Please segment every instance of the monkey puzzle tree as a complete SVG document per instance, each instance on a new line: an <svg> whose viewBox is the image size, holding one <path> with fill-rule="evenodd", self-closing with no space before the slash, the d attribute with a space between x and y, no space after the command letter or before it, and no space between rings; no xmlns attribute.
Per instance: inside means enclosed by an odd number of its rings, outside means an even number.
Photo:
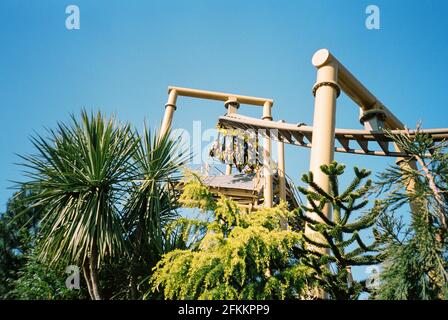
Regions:
<svg viewBox="0 0 448 320"><path fill-rule="evenodd" d="M371 187L371 180L364 181L370 174L368 170L354 168L355 177L349 186L343 192L339 192L339 183L338 179L344 172L345 166L334 162L329 165L321 165L321 170L329 177L330 185L330 191L326 192L314 182L312 171L302 176L302 181L308 184L309 188L299 187L300 192L307 196L308 205L302 205L299 209L296 219L304 221L310 229L317 233L317 237L311 237L303 235L306 244L306 258L302 261L314 270L315 279L323 290L333 299L356 299L364 288L362 283L353 279L351 273L351 266L371 265L380 263L379 244L376 240L368 246L361 238L360 231L373 227L381 210L378 204L372 209L354 218L355 213L364 208L368 203L366 196ZM325 206L330 206L334 214L332 218L326 216L323 211ZM308 213L315 213L319 219L311 217ZM305 255L300 252L301 257Z"/></svg>

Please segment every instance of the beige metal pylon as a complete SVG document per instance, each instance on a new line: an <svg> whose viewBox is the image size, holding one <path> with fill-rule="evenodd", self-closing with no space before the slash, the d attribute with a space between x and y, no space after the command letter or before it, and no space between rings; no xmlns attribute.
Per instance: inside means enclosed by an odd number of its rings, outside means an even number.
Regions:
<svg viewBox="0 0 448 320"><path fill-rule="evenodd" d="M378 99L335 58L327 49L320 49L313 55L312 63L317 69L317 81L313 88L313 93L315 96L315 105L312 144L311 149L310 170L314 175L315 182L322 187L323 190L329 192L329 179L320 171L320 166L324 164L328 164L333 160L334 154L335 121L336 99L341 90L359 106L361 111L361 115L360 120L367 130L379 132L383 129L404 129L403 123ZM398 161L405 170L407 166L415 167L415 162L406 162L399 159ZM331 218L331 209L326 207L325 211L327 216ZM414 186L411 181L408 186L408 191L412 191ZM411 203L411 210L415 211L415 205ZM310 230L306 229L310 236L313 232ZM400 152L395 145L396 152Z"/></svg>

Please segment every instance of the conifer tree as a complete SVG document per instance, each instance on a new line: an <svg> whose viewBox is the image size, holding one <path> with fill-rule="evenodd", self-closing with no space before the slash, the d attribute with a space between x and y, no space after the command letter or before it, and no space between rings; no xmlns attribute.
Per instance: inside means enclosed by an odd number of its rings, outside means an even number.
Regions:
<svg viewBox="0 0 448 320"><path fill-rule="evenodd" d="M376 293L376 299L402 299L415 300L448 299L448 237L447 233L448 185L448 163L447 142L435 143L430 135L423 133L418 126L416 131L397 134L388 133L400 150L410 155L400 160L398 164L391 166L380 175L378 183L379 191L386 194L383 204L385 214L379 219L380 240L384 243L386 259L383 270L380 275L380 286ZM403 205L412 204L411 219L403 218ZM410 183L413 187L409 188Z"/></svg>
<svg viewBox="0 0 448 320"><path fill-rule="evenodd" d="M312 172L303 175L302 179L310 188L299 187L300 192L305 195L308 201L308 205L303 205L298 211L298 219L305 221L308 227L317 233L317 237L302 236L306 243L307 258L302 260L315 271L315 279L323 290L333 299L356 299L362 291L366 289L361 282L352 280L351 271L351 266L374 265L381 261L381 257L379 253L379 243L375 241L368 245L360 238L360 231L370 228L374 225L381 211L378 205L364 213L354 218L355 213L366 207L368 203L366 196L371 187L371 180L364 181L370 174L368 170L354 168L355 178L345 191L340 192L338 179L344 172L345 166L334 162L329 165L321 165L321 169L329 178L331 191L327 192L315 183ZM322 211L327 204L332 208L333 217L329 218ZM312 217L309 213L314 213L318 218Z"/></svg>
<svg viewBox="0 0 448 320"><path fill-rule="evenodd" d="M303 244L300 233L292 230L285 230L282 226L283 221L290 216L285 204L272 208L263 209L249 214L241 211L233 201L222 196L216 201L208 189L196 181L192 181L184 187L184 193L179 199L185 206L198 208L211 215L211 219L202 219L206 226L206 232L196 245L184 250L178 249L165 254L154 270L151 280L152 290L159 293L166 299L296 299L306 297L313 282L310 277L311 269L303 265L294 254L294 249L300 250Z"/></svg>

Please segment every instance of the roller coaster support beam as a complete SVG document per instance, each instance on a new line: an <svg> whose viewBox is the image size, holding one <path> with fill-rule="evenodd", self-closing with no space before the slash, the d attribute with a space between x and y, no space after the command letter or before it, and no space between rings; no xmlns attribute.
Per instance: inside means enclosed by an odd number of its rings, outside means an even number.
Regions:
<svg viewBox="0 0 448 320"><path fill-rule="evenodd" d="M174 112L176 109L176 103L178 94L176 90L170 90L169 93L168 100L165 106L165 111L161 126L159 137L161 137L165 136L170 129L171 127Z"/></svg>
<svg viewBox="0 0 448 320"><path fill-rule="evenodd" d="M264 185L264 189L263 193L264 197L264 206L270 208L273 204L273 187L272 164L272 158L271 160L272 152L272 142L270 136L270 131L267 131L263 138L263 167ZM268 121L272 121L272 111L271 113L272 106L272 102L266 101L263 106L263 115L262 119Z"/></svg>
<svg viewBox="0 0 448 320"><path fill-rule="evenodd" d="M281 200L286 201L286 186L285 167L285 163L284 146L284 142L279 139L277 143L278 163L278 169L279 191L279 196ZM282 123L286 122L284 120L283 120L278 121Z"/></svg>
<svg viewBox="0 0 448 320"><path fill-rule="evenodd" d="M340 91L338 83L338 64L336 60L332 59L323 59L319 50L314 56L312 60L313 65L317 68L317 80L313 88L313 93L315 97L313 125L313 133L310 160L310 170L313 174L314 180L324 191L330 192L330 183L328 177L320 170L320 166L331 163L334 158L335 125L336 107L336 100L339 95ZM319 242L325 242L318 234L307 226L305 231L308 236ZM324 209L324 214L331 219L331 207L327 204ZM320 219L316 213L311 217L316 220Z"/></svg>
<svg viewBox="0 0 448 320"><path fill-rule="evenodd" d="M360 119L366 129L374 131L385 129L405 129L403 123L378 99L358 80L326 49L321 49L316 52L312 59L312 63L317 69L317 81L313 88L313 93L315 96L315 105L313 129L313 138L311 151L310 170L314 175L315 182L322 187L325 191L329 191L329 183L328 178L320 171L320 166L324 164L328 164L333 160L334 152L334 134L336 99L342 89L361 109L361 115ZM403 161L403 159L398 159L397 163L404 169L409 168L416 168L415 162ZM411 180L407 188L411 193L414 185ZM331 218L331 209L326 207L326 215ZM412 212L416 212L416 206L412 203L410 204ZM395 150L400 151L396 145Z"/></svg>
<svg viewBox="0 0 448 320"><path fill-rule="evenodd" d="M236 114L238 109L240 105L238 101L235 97L229 97L229 98L225 103L225 107L227 110L227 115ZM231 175L232 173L232 166L231 164L227 164L226 167L226 175Z"/></svg>

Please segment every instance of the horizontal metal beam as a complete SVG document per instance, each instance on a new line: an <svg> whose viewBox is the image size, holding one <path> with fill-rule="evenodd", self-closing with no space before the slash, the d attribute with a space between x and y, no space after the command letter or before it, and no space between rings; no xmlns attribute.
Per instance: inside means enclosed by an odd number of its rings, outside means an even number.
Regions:
<svg viewBox="0 0 448 320"><path fill-rule="evenodd" d="M403 123L376 97L341 63L326 49L321 49L316 52L312 58L312 62L315 67L320 67L324 65L332 63L336 65L338 70L337 81L340 88L345 93L364 111L375 109L379 109L384 111L386 115L386 126L391 129L404 129Z"/></svg>
<svg viewBox="0 0 448 320"><path fill-rule="evenodd" d="M303 125L299 126L288 123L281 123L274 121L268 121L250 117L235 114L230 116L223 116L219 118L219 124L226 128L236 128L255 131L262 135L272 131L273 135L270 137L275 140L279 139L286 143L309 148L312 144L312 138L313 127ZM406 157L407 154L398 150L394 151L389 150L387 144L394 141L392 138L381 131L372 132L367 130L345 129L335 129L335 139L343 146L334 148L336 152L341 152L367 155L397 157ZM448 128L444 129L428 129L420 130L421 133L428 134L433 138L434 142L439 143L448 140ZM415 135L416 130L390 130L391 135L405 134ZM377 143L380 150L370 150L368 143L369 141ZM361 149L353 149L349 147L351 141L355 141L360 145ZM307 143L302 140L304 135L311 143ZM290 139L294 136L294 140Z"/></svg>
<svg viewBox="0 0 448 320"><path fill-rule="evenodd" d="M169 86L168 89L168 93L170 93L174 90L177 96L181 96L188 97L205 99L221 101L226 101L232 98L236 99L240 104L244 104L258 106L263 106L267 103L270 103L272 107L274 102L273 99L264 98L248 96L230 93L226 93L211 91L201 90L181 87Z"/></svg>

